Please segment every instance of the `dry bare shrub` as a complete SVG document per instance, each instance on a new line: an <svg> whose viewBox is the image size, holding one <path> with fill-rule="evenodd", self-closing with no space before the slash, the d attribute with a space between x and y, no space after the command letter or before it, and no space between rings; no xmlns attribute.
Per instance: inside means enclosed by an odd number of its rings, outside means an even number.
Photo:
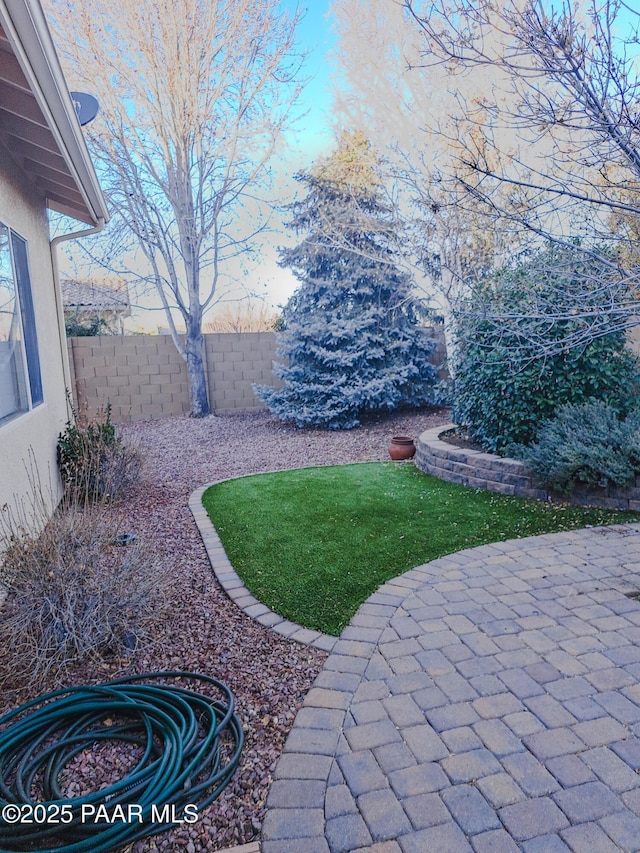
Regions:
<svg viewBox="0 0 640 853"><path fill-rule="evenodd" d="M58 464L64 488L65 501L72 504L83 505L97 501L114 500L124 497L139 479L142 459L138 449L126 443L116 433L115 427L111 422L111 407L109 403L96 419L80 418L74 410L72 418L58 438L57 455Z"/></svg>
<svg viewBox="0 0 640 853"><path fill-rule="evenodd" d="M0 686L15 688L24 684L37 685L52 673L58 680L64 678L68 666L90 658L128 654L151 637L152 626L164 617L169 574L166 568L158 564L144 544L133 542L125 546L118 543L118 524L100 507L87 507L83 510L69 506L59 508L36 535L30 532L28 525L5 512L0 514L0 585L6 592L0 623L0 643L4 652L0 672Z"/></svg>
<svg viewBox="0 0 640 853"><path fill-rule="evenodd" d="M220 311L203 326L203 332L208 333L239 333L272 332L277 330L281 319L279 314L271 309L264 301L258 300L257 304L252 300L236 302Z"/></svg>

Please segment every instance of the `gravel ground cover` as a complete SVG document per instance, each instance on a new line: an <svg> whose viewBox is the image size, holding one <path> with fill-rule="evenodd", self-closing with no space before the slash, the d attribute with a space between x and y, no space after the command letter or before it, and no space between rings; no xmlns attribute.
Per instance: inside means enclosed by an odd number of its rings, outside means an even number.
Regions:
<svg viewBox="0 0 640 853"><path fill-rule="evenodd" d="M168 618L161 624L155 644L127 660L75 668L71 683L95 683L124 673L178 669L208 673L228 684L234 693L247 736L241 764L230 786L214 804L202 813L196 824L134 843L130 852L185 850L189 853L218 850L254 840L258 835L271 776L295 715L327 656L282 638L249 619L230 601L214 579L201 539L188 507L189 494L198 486L228 477L296 467L388 459L387 446L391 435L409 435L415 438L425 429L449 422L449 412L429 410L379 418L350 431L299 430L261 413L194 419L184 418L139 422L126 426L124 436L139 445L144 457L144 477L133 495L118 506L121 527L145 542L161 562L169 561L173 580ZM80 770L87 784L100 787L109 769L90 755ZM6 696L2 712L28 697Z"/></svg>

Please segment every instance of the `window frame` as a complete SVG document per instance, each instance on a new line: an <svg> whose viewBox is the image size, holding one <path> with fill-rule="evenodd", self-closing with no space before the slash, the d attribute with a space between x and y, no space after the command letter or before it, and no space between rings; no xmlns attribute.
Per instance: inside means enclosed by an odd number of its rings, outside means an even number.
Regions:
<svg viewBox="0 0 640 853"><path fill-rule="evenodd" d="M0 430L5 426L26 415L45 403L44 384L42 378L41 360L34 300L28 240L6 222L3 217L0 221L0 226L7 230L9 255L13 279L18 321L20 328L19 350L25 389L26 407L16 409L0 418ZM17 252L16 245L21 246Z"/></svg>

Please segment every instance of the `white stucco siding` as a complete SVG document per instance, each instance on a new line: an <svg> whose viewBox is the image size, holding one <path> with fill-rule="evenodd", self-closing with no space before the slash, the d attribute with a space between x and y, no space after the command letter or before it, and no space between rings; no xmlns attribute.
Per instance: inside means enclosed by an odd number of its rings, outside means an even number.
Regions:
<svg viewBox="0 0 640 853"><path fill-rule="evenodd" d="M37 334L44 403L23 414L17 415L0 425L0 508L6 504L17 510L21 502L30 501L33 490L31 480L36 476L48 503L57 502L60 492L56 461L57 438L67 419L64 359L66 354L61 345L59 317L54 282L45 202L16 167L6 151L0 145L0 222L8 226L26 241Z"/></svg>

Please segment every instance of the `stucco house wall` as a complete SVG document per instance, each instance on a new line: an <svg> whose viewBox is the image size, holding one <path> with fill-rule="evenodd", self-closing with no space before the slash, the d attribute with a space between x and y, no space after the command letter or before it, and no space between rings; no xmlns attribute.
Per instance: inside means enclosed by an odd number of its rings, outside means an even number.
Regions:
<svg viewBox="0 0 640 853"><path fill-rule="evenodd" d="M56 462L57 439L68 418L67 389L71 386L60 290L55 262L57 242L100 231L109 217L69 90L55 50L40 0L0 0L0 345L0 377L0 513L26 513L23 520L44 522L42 515L36 519L30 511L35 501L49 512L58 502L61 491ZM74 220L52 241L47 212L52 209Z"/></svg>
<svg viewBox="0 0 640 853"><path fill-rule="evenodd" d="M17 169L6 151L0 146L0 222L12 229L27 241L28 256L39 350L44 402L28 412L17 415L0 426L0 507L7 505L16 509L21 502L28 501L32 492L30 469L36 469L49 504L58 498L59 488L55 455L56 440L67 419L67 412L59 317L44 199L36 196L33 187Z"/></svg>

